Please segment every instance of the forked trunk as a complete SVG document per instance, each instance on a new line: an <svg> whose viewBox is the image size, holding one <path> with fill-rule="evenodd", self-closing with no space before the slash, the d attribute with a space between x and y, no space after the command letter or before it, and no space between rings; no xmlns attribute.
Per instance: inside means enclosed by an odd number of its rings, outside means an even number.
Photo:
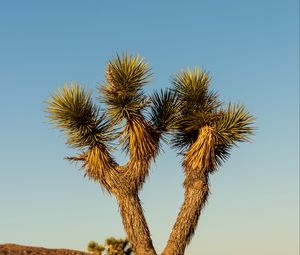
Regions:
<svg viewBox="0 0 300 255"><path fill-rule="evenodd" d="M189 243L192 237L197 226L198 220L202 209L208 197L209 191L207 176L202 176L204 177L194 179L188 183L185 183L185 195L183 204L177 217L176 222L173 228L166 246L162 254L163 255L183 255L186 247Z"/></svg>
<svg viewBox="0 0 300 255"><path fill-rule="evenodd" d="M134 194L125 194L116 196L119 204L120 213L122 217L124 227L127 234L127 238L131 244L133 251L135 255L156 255L152 242L147 224L142 209L138 195Z"/></svg>

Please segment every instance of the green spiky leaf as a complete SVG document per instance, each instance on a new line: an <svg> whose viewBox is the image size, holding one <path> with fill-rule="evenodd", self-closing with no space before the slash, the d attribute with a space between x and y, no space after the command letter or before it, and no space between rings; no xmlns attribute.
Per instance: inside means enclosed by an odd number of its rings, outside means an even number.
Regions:
<svg viewBox="0 0 300 255"><path fill-rule="evenodd" d="M233 104L229 103L227 109L221 113L217 122L216 120L215 126L218 143L224 145L233 145L237 142L247 142L253 134L255 127L253 126L254 122L254 118L246 109L243 105L237 104Z"/></svg>
<svg viewBox="0 0 300 255"><path fill-rule="evenodd" d="M105 144L113 139L112 133L112 129L108 121L102 113L100 115L99 108L92 103L91 97L91 93L87 92L85 88L81 85L72 83L68 86L67 84L62 88L55 92L47 102L46 112L48 112L48 117L51 123L64 132L68 139L66 143L72 146L72 147L79 148L98 146L105 146Z"/></svg>
<svg viewBox="0 0 300 255"><path fill-rule="evenodd" d="M197 69L196 66L192 72L188 67L187 71L183 71L175 76L172 81L173 86L183 106L183 110L185 111L185 114L187 114L195 112L212 111L220 106L217 94L209 90L210 82L209 74L201 69Z"/></svg>
<svg viewBox="0 0 300 255"><path fill-rule="evenodd" d="M150 73L150 69L148 65L144 60L139 58L139 54L135 57L126 53L121 56L121 57L117 54L116 58L108 62L106 69L106 82L98 88L101 96L101 100L106 104L108 113L116 122L120 122L126 119L131 119L139 115L141 110L148 105L148 100L143 91L143 86L149 81Z"/></svg>
<svg viewBox="0 0 300 255"><path fill-rule="evenodd" d="M160 133L167 132L173 130L177 126L179 110L179 105L178 98L172 90L162 90L159 92L155 92L151 98L152 103L150 107L150 120L153 125L155 130Z"/></svg>
<svg viewBox="0 0 300 255"><path fill-rule="evenodd" d="M210 90L209 91L210 83L209 74L201 69L194 68L194 70L187 69L187 71L183 71L175 76L172 81L174 91L178 97L180 108L179 106L180 111L179 116L180 121L172 141L173 146L183 150L187 149L191 143L192 143L197 139L200 128L207 125L210 125L215 122L219 115L218 110L221 105L221 103L218 98L218 94Z"/></svg>

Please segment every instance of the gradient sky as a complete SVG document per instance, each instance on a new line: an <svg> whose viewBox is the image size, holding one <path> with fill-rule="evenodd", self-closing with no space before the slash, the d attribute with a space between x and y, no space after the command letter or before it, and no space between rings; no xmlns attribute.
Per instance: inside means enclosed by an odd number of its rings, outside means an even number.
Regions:
<svg viewBox="0 0 300 255"><path fill-rule="evenodd" d="M103 82L104 64L118 52L127 51L134 54L139 53L148 61L154 74L152 83L145 90L150 93L155 89L169 86L170 76L188 66L200 66L211 72L212 88L219 92L224 101L242 102L257 119L258 130L251 144L240 144L239 148L234 149L230 158L211 179L211 194L207 205L200 219L197 231L186 253L190 255L204 254L209 255L297 255L299 251L299 157L299 36L299 5L297 0L211 1L58 1L11 1L0 3L0 174L0 244L9 242L37 246L70 248L85 250L89 240L103 241L108 236L125 237L116 202L112 197L103 193L97 184L83 178L83 172L62 158L75 152L66 147L63 135L49 125L44 113L45 101L54 90L65 82L80 81L93 90L98 82ZM144 187L141 197L157 252L163 249L183 199L181 159L165 145L165 151L151 168L151 175ZM117 153L118 162L124 162L122 155Z"/></svg>

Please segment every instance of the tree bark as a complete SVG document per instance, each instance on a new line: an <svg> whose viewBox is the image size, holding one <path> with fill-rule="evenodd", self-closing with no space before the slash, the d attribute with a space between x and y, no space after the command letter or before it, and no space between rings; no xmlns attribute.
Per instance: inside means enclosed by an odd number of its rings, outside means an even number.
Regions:
<svg viewBox="0 0 300 255"><path fill-rule="evenodd" d="M177 217L175 225L174 225L168 241L162 255L183 255L186 247L189 243L195 231L201 211L205 204L207 200L209 192L208 181L208 177L204 176L200 177L198 176L188 181L190 182L185 181L185 192L184 201Z"/></svg>
<svg viewBox="0 0 300 255"><path fill-rule="evenodd" d="M155 249L154 249L150 235L149 229L143 213L139 198L137 194L124 194L118 195L116 197L119 204L120 213L122 217L124 227L127 234L127 237L131 244L133 251L135 255L156 255Z"/></svg>

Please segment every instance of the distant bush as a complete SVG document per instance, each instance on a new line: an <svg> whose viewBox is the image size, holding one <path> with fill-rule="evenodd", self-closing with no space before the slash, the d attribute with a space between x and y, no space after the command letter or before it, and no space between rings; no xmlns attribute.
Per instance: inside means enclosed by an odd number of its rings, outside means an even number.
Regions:
<svg viewBox="0 0 300 255"><path fill-rule="evenodd" d="M95 255L129 255L133 254L128 240L126 238L125 240L121 239L116 239L112 237L107 239L106 240L104 245L102 245L94 241L90 241L88 244L88 251L93 253L91 254Z"/></svg>

